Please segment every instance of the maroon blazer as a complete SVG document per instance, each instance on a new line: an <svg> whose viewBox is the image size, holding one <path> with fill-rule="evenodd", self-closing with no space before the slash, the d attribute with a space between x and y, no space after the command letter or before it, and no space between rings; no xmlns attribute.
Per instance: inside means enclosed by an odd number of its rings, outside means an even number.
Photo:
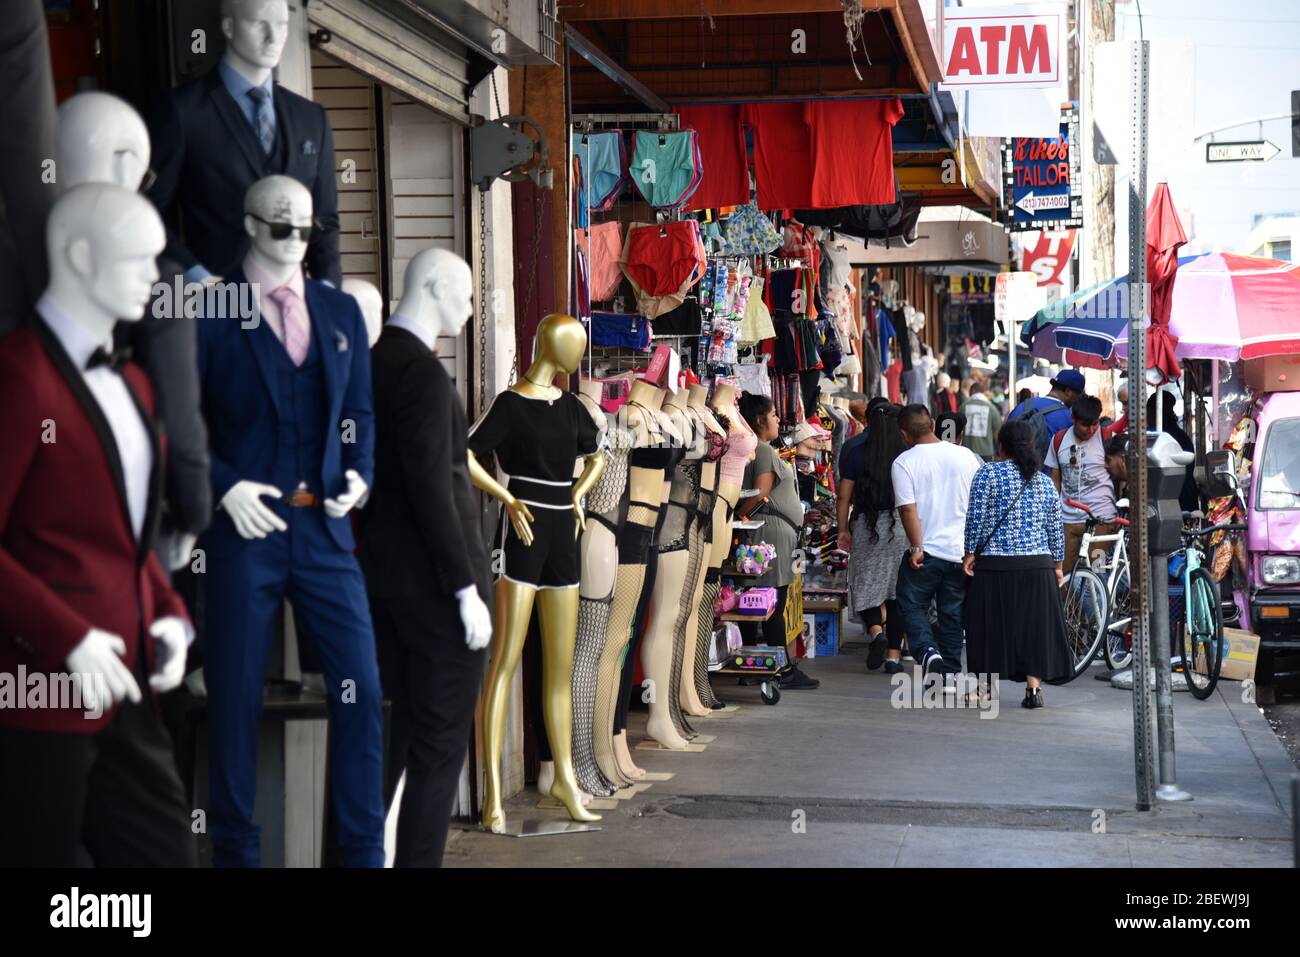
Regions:
<svg viewBox="0 0 1300 957"><path fill-rule="evenodd" d="M125 662L135 673L138 655L144 654L147 672L153 673L154 649L148 629L155 619L171 615L188 618L183 602L172 589L152 549L158 526L163 474L163 440L153 416L154 398L149 379L139 367L129 362L121 370L146 423L154 453L147 512L140 541L133 535L116 443L102 411L61 344L38 317L0 340L0 405L6 420L0 439L0 672L17 677L19 667L48 676L66 671L66 656L93 626L122 636L127 648ZM0 727L83 735L101 730L112 719L112 710L93 720L81 709L0 707Z"/></svg>

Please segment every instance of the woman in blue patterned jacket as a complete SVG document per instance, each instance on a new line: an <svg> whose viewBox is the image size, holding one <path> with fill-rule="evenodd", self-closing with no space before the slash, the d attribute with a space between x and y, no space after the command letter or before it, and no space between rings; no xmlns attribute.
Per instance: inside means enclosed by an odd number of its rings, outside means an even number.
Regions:
<svg viewBox="0 0 1300 957"><path fill-rule="evenodd" d="M981 467L973 478L966 517L964 571L973 579L964 605L968 667L979 677L996 676L1027 683L1023 708L1042 708L1041 682L1069 679L1073 671L1060 599L1064 542L1060 499L1051 480L1041 471L1032 428L1024 419L1005 423L998 434L998 459Z"/></svg>

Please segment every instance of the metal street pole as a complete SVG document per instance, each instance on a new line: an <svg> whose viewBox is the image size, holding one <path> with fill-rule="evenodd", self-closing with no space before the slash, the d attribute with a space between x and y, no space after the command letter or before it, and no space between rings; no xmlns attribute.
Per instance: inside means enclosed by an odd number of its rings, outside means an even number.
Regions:
<svg viewBox="0 0 1300 957"><path fill-rule="evenodd" d="M1133 688L1134 750L1136 781L1136 809L1148 811L1156 800L1152 732L1152 697L1148 682L1152 662L1149 618L1148 499L1145 391L1142 384L1147 364L1145 336L1148 312L1145 227L1149 58L1149 46L1144 39L1133 44L1130 61L1131 133L1132 154L1128 204L1129 222L1129 306L1130 312L1128 362L1130 385L1128 392L1129 442L1128 464L1130 513L1133 517L1130 538L1131 612L1134 649Z"/></svg>

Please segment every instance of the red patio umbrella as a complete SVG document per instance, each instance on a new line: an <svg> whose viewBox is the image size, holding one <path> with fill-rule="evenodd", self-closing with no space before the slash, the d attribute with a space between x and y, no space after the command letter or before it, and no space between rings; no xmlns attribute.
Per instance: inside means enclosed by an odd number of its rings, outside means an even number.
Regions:
<svg viewBox="0 0 1300 957"><path fill-rule="evenodd" d="M1150 308L1151 322L1146 333L1147 364L1149 368L1157 368L1168 381L1178 378L1182 373L1175 352L1178 340L1170 331L1173 286L1177 267L1177 251L1187 240L1167 185L1162 182L1157 185L1146 212L1147 277L1151 294Z"/></svg>

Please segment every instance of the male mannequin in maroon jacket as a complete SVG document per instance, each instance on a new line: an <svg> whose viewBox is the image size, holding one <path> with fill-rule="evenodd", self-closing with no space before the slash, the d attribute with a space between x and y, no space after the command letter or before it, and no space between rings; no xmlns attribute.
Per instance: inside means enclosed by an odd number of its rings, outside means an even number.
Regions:
<svg viewBox="0 0 1300 957"><path fill-rule="evenodd" d="M51 281L28 324L0 341L0 402L7 424L0 438L0 690L0 865L74 866L82 846L97 866L184 866L196 863L189 808L152 695L180 684L191 628L181 599L171 589L151 549L159 520L163 448L153 416L153 390L141 369L111 353L113 326L119 318L140 319L148 302L166 232L149 201L115 184L75 186L56 201L46 228Z"/></svg>

